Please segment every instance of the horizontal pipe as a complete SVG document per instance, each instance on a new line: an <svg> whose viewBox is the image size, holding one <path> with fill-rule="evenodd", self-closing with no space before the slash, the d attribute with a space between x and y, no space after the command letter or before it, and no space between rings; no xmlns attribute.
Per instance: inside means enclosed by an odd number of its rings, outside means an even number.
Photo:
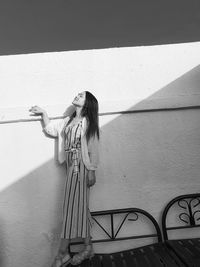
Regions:
<svg viewBox="0 0 200 267"><path fill-rule="evenodd" d="M185 229L190 228L195 228L200 227L200 225L194 225L190 226L192 225L186 225L188 226L182 226L172 227L168 227L166 228L167 232L169 230Z"/></svg>
<svg viewBox="0 0 200 267"><path fill-rule="evenodd" d="M194 106L187 106L177 107L161 108L157 108L151 109L153 108L145 109L138 109L121 111L111 112L107 112L99 113L99 116L115 115L119 114L120 115L127 114L142 113L153 112L172 111L186 110L193 109L200 109L200 105L196 105ZM38 121L42 121L42 119L40 118L32 118L30 119L22 119L10 120L0 121L0 124L21 123L31 122ZM57 116L53 117L50 117L51 120L61 119L65 117L63 116Z"/></svg>
<svg viewBox="0 0 200 267"><path fill-rule="evenodd" d="M157 239L158 235L156 234L146 234L146 235L130 236L117 238L111 239L96 239L92 240L92 243L97 243L108 242L119 241L130 240L135 239L150 238L156 237ZM70 244L71 245L76 245L83 244L83 242L79 241L75 241Z"/></svg>

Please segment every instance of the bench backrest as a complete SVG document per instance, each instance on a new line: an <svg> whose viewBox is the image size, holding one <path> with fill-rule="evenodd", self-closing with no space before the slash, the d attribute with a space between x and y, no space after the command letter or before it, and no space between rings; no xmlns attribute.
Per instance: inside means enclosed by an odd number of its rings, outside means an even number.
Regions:
<svg viewBox="0 0 200 267"><path fill-rule="evenodd" d="M95 225L94 229L98 228L103 236L103 238L96 238L92 236L92 243L96 243L117 241L137 239L143 239L141 238L148 239L156 239L156 242L162 242L162 236L160 228L157 222L153 216L146 211L138 208L127 208L123 209L106 210L91 212L92 217ZM133 230L134 229L137 234L134 235L130 234L127 235L127 226ZM138 234L137 229L133 224L135 222L137 222L137 226L139 225L142 230L142 234ZM84 241L72 241L69 247L76 245L80 245ZM150 226L150 230L147 231L147 229L143 231L143 226ZM120 216L120 222L118 221ZM104 226L106 221L106 227Z"/></svg>
<svg viewBox="0 0 200 267"><path fill-rule="evenodd" d="M168 240L168 232L174 230L186 229L200 227L199 221L200 219L200 193L197 193L193 194L181 195L174 198L168 203L164 209L162 216L162 227L164 240ZM169 226L168 220L169 214L172 209L173 209L173 216L176 216L176 224L173 223L173 226Z"/></svg>
<svg viewBox="0 0 200 267"><path fill-rule="evenodd" d="M92 239L93 244L94 243L114 241L133 239L148 238L156 237L158 242L161 242L162 240L161 232L158 224L154 217L146 211L136 208L126 208L124 209L116 209L112 210L96 211L91 213L92 217L95 222L101 229L105 234L105 237L104 237L100 239ZM126 224L131 222L132 223L139 221L141 217L145 217L145 221L149 222L153 225L154 231L153 233L147 234L144 233L140 235L120 236L119 235L120 231L124 230L122 228L126 227ZM103 217L106 217L109 223L110 227L105 229L105 228L99 220L99 219ZM121 221L116 224L115 220L120 214Z"/></svg>

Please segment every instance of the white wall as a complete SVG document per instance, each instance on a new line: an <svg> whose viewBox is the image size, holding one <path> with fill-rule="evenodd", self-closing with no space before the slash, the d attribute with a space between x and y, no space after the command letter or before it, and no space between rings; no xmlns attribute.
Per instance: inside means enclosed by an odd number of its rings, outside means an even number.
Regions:
<svg viewBox="0 0 200 267"><path fill-rule="evenodd" d="M100 106L100 112L118 111L134 109L191 106L200 104L199 84L200 80L200 43L189 43L185 44L127 48L121 48L98 50L9 56L0 56L0 148L0 167L1 171L0 188L0 233L1 237L0 262L2 267L19 267L49 266L57 247L58 243L61 221L62 195L65 177L64 169L56 164L55 157L55 139L48 138L43 134L40 122L29 117L28 108L32 105L37 104L46 108L51 116L60 116L78 91L89 90L97 96ZM100 116L101 134L101 161L97 175L97 183L91 190L90 210L96 210L129 207L138 207L147 210L159 221L162 209L171 198L179 194L199 191L199 154L200 144L199 140L200 120L198 109L111 115Z"/></svg>

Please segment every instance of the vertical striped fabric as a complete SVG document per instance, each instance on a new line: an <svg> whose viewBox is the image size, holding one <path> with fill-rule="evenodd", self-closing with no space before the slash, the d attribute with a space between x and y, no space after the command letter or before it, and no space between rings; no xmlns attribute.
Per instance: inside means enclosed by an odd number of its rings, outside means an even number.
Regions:
<svg viewBox="0 0 200 267"><path fill-rule="evenodd" d="M77 125L68 125L65 130L66 138L66 182L64 198L63 209L63 225L62 229L61 238L70 239L79 237L84 238L90 236L90 230L89 232L91 218L89 208L89 188L87 185L87 170L83 162L81 154L81 121Z"/></svg>

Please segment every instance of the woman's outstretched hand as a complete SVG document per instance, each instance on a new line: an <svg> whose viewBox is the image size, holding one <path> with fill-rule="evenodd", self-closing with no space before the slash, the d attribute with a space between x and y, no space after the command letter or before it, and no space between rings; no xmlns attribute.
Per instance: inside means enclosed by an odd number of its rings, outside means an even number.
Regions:
<svg viewBox="0 0 200 267"><path fill-rule="evenodd" d="M32 116L39 116L44 114L45 112L45 110L38 106L34 106L30 108L32 109L28 110L33 114L29 114Z"/></svg>
<svg viewBox="0 0 200 267"><path fill-rule="evenodd" d="M89 187L93 186L96 182L96 178L95 171L90 170L89 172L88 170L87 183L88 187Z"/></svg>
<svg viewBox="0 0 200 267"><path fill-rule="evenodd" d="M46 111L40 107L38 106L35 106L31 107L29 111L33 114L29 114L32 116L41 116L42 120L43 120L44 126L45 127L49 124L50 120L48 116Z"/></svg>

